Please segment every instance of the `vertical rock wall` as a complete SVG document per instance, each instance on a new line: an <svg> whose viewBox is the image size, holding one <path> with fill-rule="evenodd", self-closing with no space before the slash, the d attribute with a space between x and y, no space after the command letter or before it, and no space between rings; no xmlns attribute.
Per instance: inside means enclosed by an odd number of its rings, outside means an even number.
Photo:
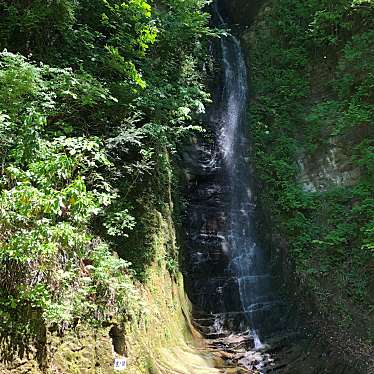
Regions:
<svg viewBox="0 0 374 374"><path fill-rule="evenodd" d="M231 20L232 24L236 24L241 27L245 27L250 25L254 20L261 6L264 2L264 0L220 0L219 4L222 8L224 12Z"/></svg>

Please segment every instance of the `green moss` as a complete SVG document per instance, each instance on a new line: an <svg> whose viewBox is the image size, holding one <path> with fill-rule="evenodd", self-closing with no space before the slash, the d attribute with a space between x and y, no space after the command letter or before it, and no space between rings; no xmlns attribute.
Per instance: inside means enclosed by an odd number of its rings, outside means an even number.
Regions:
<svg viewBox="0 0 374 374"><path fill-rule="evenodd" d="M332 3L327 1L299 1L281 0L267 2L257 20L245 34L243 40L248 52L253 96L250 105L250 125L253 144L252 158L260 185L259 194L264 210L268 212L273 230L288 242L291 257L295 265L298 277L306 288L311 290L321 310L347 327L355 318L368 326L370 307L374 302L370 294L370 281L374 275L374 269L369 265L374 259L374 252L370 249L373 243L372 218L374 214L374 200L371 192L373 183L373 168L369 167L374 139L369 127L374 119L374 113L372 105L373 91L368 90L374 71L373 56L365 58L373 48L370 26L374 9L372 2L365 2L365 7L350 0ZM305 173L314 185L314 190L305 189L301 176ZM335 152L332 162L330 150Z"/></svg>

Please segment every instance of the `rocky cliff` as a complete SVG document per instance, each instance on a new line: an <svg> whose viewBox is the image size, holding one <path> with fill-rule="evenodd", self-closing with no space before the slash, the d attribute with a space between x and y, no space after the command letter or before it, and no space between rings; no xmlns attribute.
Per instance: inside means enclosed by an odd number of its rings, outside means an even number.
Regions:
<svg viewBox="0 0 374 374"><path fill-rule="evenodd" d="M242 28L250 26L254 21L260 9L264 2L263 0L231 0L233 1L222 0L220 5L227 16L231 21L233 25L237 25Z"/></svg>

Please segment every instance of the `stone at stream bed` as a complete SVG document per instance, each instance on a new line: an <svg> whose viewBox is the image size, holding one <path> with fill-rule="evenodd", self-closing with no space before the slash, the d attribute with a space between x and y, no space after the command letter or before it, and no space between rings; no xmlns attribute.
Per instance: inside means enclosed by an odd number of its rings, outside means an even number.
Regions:
<svg viewBox="0 0 374 374"><path fill-rule="evenodd" d="M232 371L225 371L225 373L262 373L274 366L274 360L267 351L270 347L265 346L260 350L253 350L254 343L253 338L249 333L243 333L241 334L225 334L227 335L216 339L208 339L208 347L212 350L214 355L219 358L217 367Z"/></svg>
<svg viewBox="0 0 374 374"><path fill-rule="evenodd" d="M270 356L269 354L253 351L249 351L244 353L244 355L240 354L238 356L242 358L238 359L238 364L250 370L261 370L265 368L266 367L272 366L274 365L274 361Z"/></svg>

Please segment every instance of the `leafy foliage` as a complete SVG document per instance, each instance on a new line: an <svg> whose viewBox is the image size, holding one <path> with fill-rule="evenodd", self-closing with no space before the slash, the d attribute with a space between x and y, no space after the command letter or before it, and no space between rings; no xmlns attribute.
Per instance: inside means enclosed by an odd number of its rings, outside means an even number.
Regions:
<svg viewBox="0 0 374 374"><path fill-rule="evenodd" d="M153 261L152 234L157 223L154 216L170 199L171 166L168 154L183 137L200 128L197 118L210 98L204 89L203 63L206 59L207 38L217 34L208 27L208 15L203 11L206 1L201 0L148 2L144 0L84 0L32 1L19 0L12 2L0 1L0 48L5 50L0 54L0 156L1 160L0 199L0 305L3 328L16 329L23 313L31 310L39 313L48 325L71 326L79 320L94 323L102 323L120 315L125 319L136 319L141 305L137 292L134 269L142 276L147 265ZM171 254L166 254L170 263Z"/></svg>
<svg viewBox="0 0 374 374"><path fill-rule="evenodd" d="M322 285L329 281L328 293L331 297L327 300L322 300L321 305L335 306L338 315L343 319L341 306L354 302L362 310L370 310L370 283L374 278L373 267L373 231L374 201L372 192L373 180L373 84L374 71L372 25L374 10L372 1L296 1L282 0L270 2L261 16L261 20L253 29L257 40L250 40L251 67L254 95L250 109L255 164L261 185L260 196L265 207L270 210L276 229L288 239L299 276L320 298ZM352 184L333 183L325 188L308 189L300 182L300 159L310 159L312 164L323 155L328 153L332 143L338 143L345 153L348 170L356 170L359 176Z"/></svg>

